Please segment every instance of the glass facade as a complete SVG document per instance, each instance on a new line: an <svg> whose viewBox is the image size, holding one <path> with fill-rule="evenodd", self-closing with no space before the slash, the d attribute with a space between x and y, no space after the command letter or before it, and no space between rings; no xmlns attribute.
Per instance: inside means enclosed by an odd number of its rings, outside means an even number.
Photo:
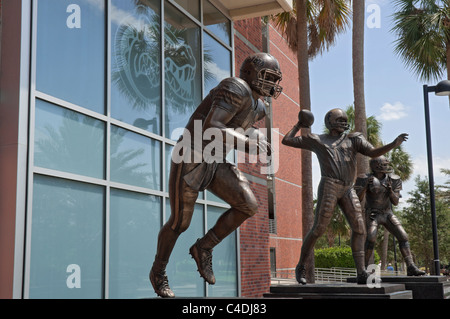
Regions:
<svg viewBox="0 0 450 319"><path fill-rule="evenodd" d="M155 254L159 229L169 217L168 182L171 152L177 138L178 128L183 128L197 105L219 81L232 75L232 23L207 0L180 1L176 0L35 0L33 4L32 78L30 124L29 201L25 266L25 298L147 298L156 296L147 277ZM228 207L223 201L206 191L199 197L191 226L178 240L167 269L172 288L178 296L235 296L239 295L238 278L237 233L230 236L215 249L214 262L217 280L216 286L207 286L197 273L195 264L188 254L189 247L208 230Z"/></svg>

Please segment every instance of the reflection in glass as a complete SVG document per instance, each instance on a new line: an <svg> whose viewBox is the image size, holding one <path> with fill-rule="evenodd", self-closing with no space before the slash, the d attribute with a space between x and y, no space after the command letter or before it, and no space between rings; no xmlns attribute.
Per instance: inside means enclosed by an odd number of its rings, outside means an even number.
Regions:
<svg viewBox="0 0 450 319"><path fill-rule="evenodd" d="M166 160L165 163L165 168L166 180L165 191L168 192L169 190L169 181L171 166L171 160L172 152L174 147L172 145L166 144L165 151Z"/></svg>
<svg viewBox="0 0 450 319"><path fill-rule="evenodd" d="M85 299L102 297L103 243L104 190L102 187L36 175L34 181L32 212L32 220L29 298Z"/></svg>
<svg viewBox="0 0 450 319"><path fill-rule="evenodd" d="M234 297L238 295L237 288L237 255L236 248L237 242L235 232L224 239L219 245L214 248L213 259L213 267L216 280L216 285L210 285L208 289L208 296L213 297ZM214 226L217 220L226 210L226 209L210 206L208 206L208 229Z"/></svg>
<svg viewBox="0 0 450 319"><path fill-rule="evenodd" d="M113 0L111 7L111 24L112 44L111 51L112 57L111 76L112 80L111 99L111 113L112 117L137 127L160 135L161 125L160 121L161 107L161 65L160 42L160 25L159 0L142 1L128 0Z"/></svg>
<svg viewBox="0 0 450 319"><path fill-rule="evenodd" d="M149 138L131 132L118 127L112 126L111 131L111 180L117 182L158 190L161 188L161 143Z"/></svg>
<svg viewBox="0 0 450 319"><path fill-rule="evenodd" d="M147 298L155 293L149 283L148 274L156 252L156 246L151 243L156 243L161 223L161 199L155 196L147 195L112 189L111 194L110 230L109 293L109 298L121 298L134 299Z"/></svg>
<svg viewBox="0 0 450 319"><path fill-rule="evenodd" d="M37 90L97 112L104 115L105 109L105 39L105 10L103 1L79 0L75 4L73 0L39 0L38 5L36 62L36 84Z"/></svg>
<svg viewBox="0 0 450 319"><path fill-rule="evenodd" d="M104 178L105 138L105 126L103 122L94 119L40 100L36 100L35 139L34 165L55 170L98 178Z"/></svg>
<svg viewBox="0 0 450 319"><path fill-rule="evenodd" d="M222 80L231 76L231 52L224 47L206 33L204 33L204 52L205 56L204 60L205 78L205 85L204 96L208 95L211 89L218 85Z"/></svg>
<svg viewBox="0 0 450 319"><path fill-rule="evenodd" d="M231 43L231 24L229 19L225 17L222 13L207 0L203 0L203 6L204 14L203 12L204 23L210 31L211 31L222 40L225 44L230 45Z"/></svg>
<svg viewBox="0 0 450 319"><path fill-rule="evenodd" d="M165 20L165 42L164 46L165 58L165 79L166 123L166 137L177 140L178 136L171 137L173 131L178 128L184 128L193 112L201 100L201 66L200 51L201 47L200 36L200 28L170 4L166 3Z"/></svg>
<svg viewBox="0 0 450 319"><path fill-rule="evenodd" d="M200 20L200 5L199 0L175 0L175 2L179 4L181 6L194 17L198 20Z"/></svg>
<svg viewBox="0 0 450 319"><path fill-rule="evenodd" d="M196 242L198 238L202 237L204 233L204 220L203 205L196 205L190 226L186 232L182 233L176 243L169 263L167 267L167 273L171 287L177 297L201 297L205 296L204 281L199 275L197 271L197 267L195 262L188 253L190 247ZM169 201L166 201L166 208L169 213L170 209Z"/></svg>

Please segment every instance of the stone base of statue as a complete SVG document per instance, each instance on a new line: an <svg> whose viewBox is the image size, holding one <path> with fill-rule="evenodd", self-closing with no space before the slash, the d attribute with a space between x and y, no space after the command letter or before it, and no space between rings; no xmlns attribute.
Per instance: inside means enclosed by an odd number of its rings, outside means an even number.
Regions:
<svg viewBox="0 0 450 319"><path fill-rule="evenodd" d="M441 276L382 276L381 279L383 284L403 284L406 290L412 291L413 299L450 299L450 282L449 277ZM356 278L355 277L351 278L347 278L347 282L352 283L356 282Z"/></svg>
<svg viewBox="0 0 450 319"><path fill-rule="evenodd" d="M302 285L298 284L288 285L274 285L270 287L270 292L264 295L265 298L280 298L303 299L412 299L413 297L411 291L406 289L404 284L391 284L383 283L376 287L370 288L366 285L359 285L355 283L329 283L325 284L312 284Z"/></svg>

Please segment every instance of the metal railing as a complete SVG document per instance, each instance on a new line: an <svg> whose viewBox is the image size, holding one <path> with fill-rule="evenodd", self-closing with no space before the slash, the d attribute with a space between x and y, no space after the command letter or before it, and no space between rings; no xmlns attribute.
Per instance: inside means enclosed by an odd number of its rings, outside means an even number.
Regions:
<svg viewBox="0 0 450 319"><path fill-rule="evenodd" d="M316 283L320 283L341 282L347 282L347 278L352 277L356 277L356 269L354 268L346 268L334 267L332 268L315 268L315 279Z"/></svg>
<svg viewBox="0 0 450 319"><path fill-rule="evenodd" d="M347 282L347 278L356 277L356 268L348 268L334 267L332 268L315 268L315 283L332 283ZM271 278L272 284L296 284L295 273L295 269L286 269L271 273ZM379 276L403 276L407 274L402 271L394 271L382 270Z"/></svg>

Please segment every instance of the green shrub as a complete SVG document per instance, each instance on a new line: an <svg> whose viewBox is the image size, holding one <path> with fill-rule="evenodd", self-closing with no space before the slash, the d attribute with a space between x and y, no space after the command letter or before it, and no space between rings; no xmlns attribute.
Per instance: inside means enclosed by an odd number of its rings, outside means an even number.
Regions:
<svg viewBox="0 0 450 319"><path fill-rule="evenodd" d="M320 268L329 268L336 267L351 268L355 268L355 265L353 257L351 248L347 246L342 246L338 247L334 247L319 249L315 250L315 267ZM377 263L379 259L378 255L375 251L375 263Z"/></svg>

